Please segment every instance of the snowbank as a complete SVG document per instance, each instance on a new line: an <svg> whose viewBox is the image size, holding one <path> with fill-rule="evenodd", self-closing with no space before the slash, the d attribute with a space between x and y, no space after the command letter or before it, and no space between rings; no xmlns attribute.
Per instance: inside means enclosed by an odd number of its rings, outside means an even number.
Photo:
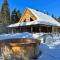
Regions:
<svg viewBox="0 0 60 60"><path fill-rule="evenodd" d="M21 33L19 33L7 34L0 35L0 40L12 39L23 38L33 38L31 33L25 32Z"/></svg>
<svg viewBox="0 0 60 60"><path fill-rule="evenodd" d="M42 53L38 58L37 60L60 60L60 35L57 34L57 35L52 34L52 36L50 35L46 35L47 37L46 38L46 42L45 43L41 43L41 44L42 45L38 46L40 50ZM41 40L41 37L45 35L43 34L47 34L45 33L39 33L33 34L26 32L22 33L18 33L14 34L8 34L0 35L0 40L10 39L15 38L34 38L34 36L36 40L37 38Z"/></svg>
<svg viewBox="0 0 60 60"><path fill-rule="evenodd" d="M49 48L51 47L46 44L41 44L39 47L42 52L42 55L38 57L38 59L36 60L60 60L60 43L56 42L53 42L54 46L53 44L52 48ZM60 42L60 41L59 40L59 42ZM55 44L56 43L58 44Z"/></svg>

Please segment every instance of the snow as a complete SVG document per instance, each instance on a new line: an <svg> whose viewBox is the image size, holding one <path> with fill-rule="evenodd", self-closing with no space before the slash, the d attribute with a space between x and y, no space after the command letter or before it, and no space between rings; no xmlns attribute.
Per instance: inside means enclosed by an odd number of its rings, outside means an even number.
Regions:
<svg viewBox="0 0 60 60"><path fill-rule="evenodd" d="M60 33L59 35L57 34L52 34L52 38L51 35L46 37L47 41L44 43L40 43L42 44L39 46L39 48L42 53L38 58L37 60L60 60ZM47 42L48 42L50 43L45 43ZM50 41L52 42L49 42Z"/></svg>
<svg viewBox="0 0 60 60"><path fill-rule="evenodd" d="M41 44L39 47L42 52L42 55L39 56L37 60L60 60L60 43L59 45L57 41L56 43L58 44L53 46L52 47L51 49L50 46L49 46L46 44ZM59 42L60 42L60 41L59 40Z"/></svg>
<svg viewBox="0 0 60 60"><path fill-rule="evenodd" d="M37 18L37 20L41 21L39 20L43 20L43 22L47 22L51 23L51 24L56 26L60 26L60 23L50 16L39 11L33 10L35 9L28 8L28 10L30 10Z"/></svg>
<svg viewBox="0 0 60 60"><path fill-rule="evenodd" d="M21 38L29 38L38 39L42 39L43 37L42 36L47 33L31 33L27 32L23 32L21 33L17 33L5 34L0 35L0 40L12 39Z"/></svg>
<svg viewBox="0 0 60 60"><path fill-rule="evenodd" d="M7 27L16 27L21 26L25 26L25 22L17 22L19 23L12 24Z"/></svg>
<svg viewBox="0 0 60 60"><path fill-rule="evenodd" d="M35 9L27 8L28 10L32 12L33 15L35 15L37 19L33 21L29 22L20 22L13 24L12 24L7 27L14 27L23 26L30 25L43 24L53 26L60 26L60 23L50 16L39 11L33 10Z"/></svg>
<svg viewBox="0 0 60 60"><path fill-rule="evenodd" d="M12 39L23 38L33 38L31 33L25 32L21 33L19 33L7 34L0 35L0 40Z"/></svg>
<svg viewBox="0 0 60 60"><path fill-rule="evenodd" d="M36 59L39 60L60 60L60 34L52 34L52 37L51 34L49 35L46 33L37 33L33 34L26 32L22 32L24 33L20 33L10 34L6 34L0 35L0 40L12 39L19 38L33 38L38 39L42 40L40 39L44 37L41 37L45 35L43 34L47 34L46 37L47 35L45 43L41 43L38 47L39 47L39 50L43 53Z"/></svg>
<svg viewBox="0 0 60 60"><path fill-rule="evenodd" d="M44 41L43 35L46 33L33 33L32 36L34 39L37 39L41 41L42 44Z"/></svg>
<svg viewBox="0 0 60 60"><path fill-rule="evenodd" d="M6 34L0 35L0 40L12 39L21 38L30 38L37 39L41 41L41 43L44 43L44 39L45 39L45 43L48 45L50 45L50 47L54 45L54 44L58 44L56 43L52 44L52 42L56 42L56 41L60 44L59 40L60 42L60 35L56 34L44 33L32 33L24 32L22 33L18 33Z"/></svg>
<svg viewBox="0 0 60 60"><path fill-rule="evenodd" d="M48 22L44 21L43 20L42 18L41 20L37 20L29 22L20 22L13 24L12 24L7 27L15 27L22 26L33 25L41 24L50 25L51 27L52 24Z"/></svg>

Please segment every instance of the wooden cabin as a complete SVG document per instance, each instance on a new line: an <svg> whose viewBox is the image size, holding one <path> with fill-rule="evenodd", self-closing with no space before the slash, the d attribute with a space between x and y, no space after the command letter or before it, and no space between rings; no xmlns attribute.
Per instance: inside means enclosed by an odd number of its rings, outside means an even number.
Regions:
<svg viewBox="0 0 60 60"><path fill-rule="evenodd" d="M24 13L22 15L20 19L20 20L19 20L20 24L23 22L24 22L24 24L27 23L26 25L18 25L18 26L13 26L14 24L10 27L12 29L13 32L17 32L18 31L18 32L31 32L31 33L45 32L45 33L49 33L50 32L51 33L51 32L56 32L57 30L60 30L58 28L60 28L58 25L58 24L60 24L60 23L56 21L54 18L51 17L52 17L46 14L42 13L42 12L30 8L25 9ZM30 23L29 23L30 22ZM15 25L16 25L16 24ZM57 28L58 27L58 28Z"/></svg>
<svg viewBox="0 0 60 60"><path fill-rule="evenodd" d="M40 41L35 39L25 38L21 38L23 39L14 39L4 40L0 41L0 48L1 46L0 52L1 56L3 53L5 60L15 60L13 59L17 60L21 60L19 59L26 60L31 60L37 56L38 56L40 52L38 47L40 43Z"/></svg>

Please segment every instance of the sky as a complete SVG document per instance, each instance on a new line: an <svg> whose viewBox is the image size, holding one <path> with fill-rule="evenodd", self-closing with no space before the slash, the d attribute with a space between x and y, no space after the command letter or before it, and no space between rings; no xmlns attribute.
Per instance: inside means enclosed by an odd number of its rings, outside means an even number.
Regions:
<svg viewBox="0 0 60 60"><path fill-rule="evenodd" d="M19 9L22 14L24 10L24 9L28 7L31 8L41 11L46 12L50 13L48 14L50 15L54 14L55 17L59 17L60 15L60 0L8 0L9 5L10 9L11 12L15 7L18 11ZM1 6L3 2L3 0L0 0L0 8L1 10Z"/></svg>

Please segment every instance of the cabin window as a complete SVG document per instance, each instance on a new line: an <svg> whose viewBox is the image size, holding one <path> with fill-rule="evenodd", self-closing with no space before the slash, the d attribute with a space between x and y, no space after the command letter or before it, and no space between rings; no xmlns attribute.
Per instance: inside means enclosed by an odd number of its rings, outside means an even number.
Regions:
<svg viewBox="0 0 60 60"><path fill-rule="evenodd" d="M39 32L39 27L38 26L34 26L33 28L33 32Z"/></svg>
<svg viewBox="0 0 60 60"><path fill-rule="evenodd" d="M52 32L52 27L49 27L47 28L48 32Z"/></svg>
<svg viewBox="0 0 60 60"><path fill-rule="evenodd" d="M27 28L27 32L31 32L31 27L27 27L26 30Z"/></svg>
<svg viewBox="0 0 60 60"><path fill-rule="evenodd" d="M33 20L30 16L30 21L34 21Z"/></svg>
<svg viewBox="0 0 60 60"><path fill-rule="evenodd" d="M60 33L60 28L58 28L58 32Z"/></svg>
<svg viewBox="0 0 60 60"><path fill-rule="evenodd" d="M26 19L23 21L26 22Z"/></svg>
<svg viewBox="0 0 60 60"><path fill-rule="evenodd" d="M41 31L47 33L47 27L43 26L41 27Z"/></svg>
<svg viewBox="0 0 60 60"><path fill-rule="evenodd" d="M27 31L26 27L21 27L21 32L26 32Z"/></svg>

